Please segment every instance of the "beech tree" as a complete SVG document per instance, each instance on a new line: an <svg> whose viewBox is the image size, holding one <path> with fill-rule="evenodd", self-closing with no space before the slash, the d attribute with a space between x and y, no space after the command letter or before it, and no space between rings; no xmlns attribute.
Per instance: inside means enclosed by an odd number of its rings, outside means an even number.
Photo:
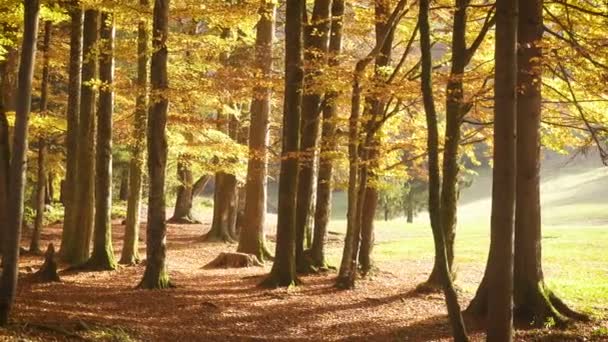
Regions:
<svg viewBox="0 0 608 342"><path fill-rule="evenodd" d="M278 215L275 259L270 273L262 284L269 287L286 287L298 284L296 273L296 216L297 204L298 152L299 148L303 79L302 63L303 45L303 33L302 26L305 7L305 0L293 0L286 3L286 13L285 36L286 40L285 63L285 95L283 113L283 124L280 177L279 182Z"/></svg>
<svg viewBox="0 0 608 342"><path fill-rule="evenodd" d="M152 32L153 50L151 61L151 103L148 121L148 169L150 180L148 206L148 218L146 240L146 250L147 260L144 275L138 287L145 289L160 289L172 287L166 265L166 235L167 229L166 222L165 183L167 156L167 144L166 131L167 113L169 104L166 92L168 88L167 66L168 52L166 44L169 31L169 0L155 0L153 15L153 28Z"/></svg>
<svg viewBox="0 0 608 342"><path fill-rule="evenodd" d="M138 92L136 100L136 109L134 121L135 130L134 135L135 142L133 146L129 169L129 194L127 202L127 213L122 253L119 263L124 264L134 264L138 263L140 259L138 250L139 244L139 236L142 194L142 185L144 169L144 162L146 131L146 127L148 108L148 57L149 35L148 22L143 18L138 22L137 66L137 80ZM149 8L149 0L140 0L140 6L145 9Z"/></svg>
<svg viewBox="0 0 608 342"><path fill-rule="evenodd" d="M34 68L38 27L38 20L40 4L38 0L25 0L24 5L24 27L19 68L17 96L16 101L16 113L13 140L13 145L9 171L9 182L7 210L8 218L3 238L4 245L2 258L3 264L2 273L0 277L0 326L7 326L17 288L19 255L24 202L24 191L26 183L25 173L27 165L28 131L29 117L31 106L32 83Z"/></svg>
<svg viewBox="0 0 608 342"><path fill-rule="evenodd" d="M268 149L272 91L262 80L261 85L255 88L251 106L251 116L249 132L249 153L245 191L245 205L243 223L240 234L237 252L252 254L261 262L269 259L270 255L265 243L265 232L267 196ZM256 65L259 70L261 77L267 78L271 75L273 64L273 49L276 13L276 7L273 1L262 0L259 9L260 17L256 29Z"/></svg>
<svg viewBox="0 0 608 342"><path fill-rule="evenodd" d="M83 267L98 270L112 270L117 267L112 244L111 214L112 202L112 119L114 108L114 38L115 34L113 13L103 11L101 15L100 35L101 45L99 60L99 73L101 84L97 112L97 123L95 189L95 212L93 246L91 257Z"/></svg>
<svg viewBox="0 0 608 342"><path fill-rule="evenodd" d="M64 260L74 265L79 265L88 260L93 227L95 195L95 180L94 176L95 166L95 105L96 91L93 86L92 81L97 77L97 51L96 47L98 40L99 12L94 9L88 9L84 11L83 34L83 56L81 86L81 98L78 122L78 151L76 179L75 185L78 189L76 193L76 200L73 212L74 216L73 231L68 231L71 237L66 240L67 244L63 253Z"/></svg>

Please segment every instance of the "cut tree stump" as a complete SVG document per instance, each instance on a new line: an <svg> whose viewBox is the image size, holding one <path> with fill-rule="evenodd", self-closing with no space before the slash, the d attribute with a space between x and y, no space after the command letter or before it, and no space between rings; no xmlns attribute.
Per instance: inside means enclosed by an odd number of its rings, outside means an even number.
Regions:
<svg viewBox="0 0 608 342"><path fill-rule="evenodd" d="M57 265L54 258L55 256L55 250L53 244L49 244L45 253L45 258L44 262L42 266L34 275L38 281L43 282L59 282L60 280L59 276L57 272Z"/></svg>
<svg viewBox="0 0 608 342"><path fill-rule="evenodd" d="M241 253L235 252L222 252L212 261L203 267L208 269L213 268L241 268L257 266L263 266L256 256L252 254Z"/></svg>

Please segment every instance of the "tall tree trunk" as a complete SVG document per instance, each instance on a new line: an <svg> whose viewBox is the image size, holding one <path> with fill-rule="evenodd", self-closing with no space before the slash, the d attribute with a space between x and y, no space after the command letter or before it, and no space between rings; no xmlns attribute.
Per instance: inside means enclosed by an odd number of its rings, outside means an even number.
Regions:
<svg viewBox="0 0 608 342"><path fill-rule="evenodd" d="M315 0L311 22L306 24L304 34L304 42L305 46L304 61L306 68L304 72L304 92L302 100L300 131L299 163L296 218L296 263L298 272L307 272L311 271L304 254L306 232L311 223L313 193L315 176L315 160L319 143L319 135L322 93L313 88L318 77L322 76L327 60L327 56L331 24L331 0Z"/></svg>
<svg viewBox="0 0 608 342"><path fill-rule="evenodd" d="M148 219L146 247L147 261L143 278L139 285L140 288L149 289L161 289L171 287L166 264L166 225L165 182L167 155L168 151L167 147L166 128L168 105L168 100L164 93L168 90L167 66L168 54L166 43L168 34L169 18L169 0L155 0L153 23L153 52L151 62L151 85L152 105L150 109L148 123L148 167L150 183L148 206Z"/></svg>
<svg viewBox="0 0 608 342"><path fill-rule="evenodd" d="M494 252L488 262L488 285L490 293L488 300L488 315L493 318L488 320L487 331L487 339L493 341L512 341L513 322L513 252L516 175L516 158L517 62L516 48L517 38L517 13L518 5L517 1L497 0L497 11L495 61L496 65L495 69L494 142L491 229L491 248Z"/></svg>
<svg viewBox="0 0 608 342"><path fill-rule="evenodd" d="M186 224L197 223L197 220L192 217L192 202L193 178L192 173L185 161L179 161L177 167L177 173L180 184L178 187L174 213L168 222Z"/></svg>
<svg viewBox="0 0 608 342"><path fill-rule="evenodd" d="M129 175L130 169L129 165L125 165L124 167L121 167L122 170L120 174L120 178L119 195L119 200L124 201L128 201L129 189Z"/></svg>
<svg viewBox="0 0 608 342"><path fill-rule="evenodd" d="M34 224L34 229L30 243L29 253L41 254L39 246L40 236L43 226L46 199L47 179L46 163L47 153L47 148L45 139L41 136L38 141L38 165L36 190L34 203L36 214ZM52 22L46 21L44 27L44 34L42 51L43 57L43 67L41 85L41 93L39 115L45 115L48 108L49 67L49 56L50 42L52 30Z"/></svg>
<svg viewBox="0 0 608 342"><path fill-rule="evenodd" d="M9 216L7 222L4 238L3 269L0 278L0 326L7 326L17 287L19 254L24 202L24 191L26 180L25 173L27 165L28 133L29 116L31 107L31 96L38 26L38 17L40 4L38 0L24 1L24 27L19 70L12 158L10 164L9 179L8 210Z"/></svg>
<svg viewBox="0 0 608 342"><path fill-rule="evenodd" d="M111 218L112 196L112 119L114 108L113 76L114 72L114 45L115 31L113 14L106 12L102 12L101 17L100 37L102 45L100 50L99 75L102 85L100 89L97 113L97 128L95 192L95 215L93 249L91 257L84 267L97 270L112 270L117 267L112 244L112 223Z"/></svg>
<svg viewBox="0 0 608 342"><path fill-rule="evenodd" d="M269 118L271 111L271 101L272 93L270 88L261 86L255 87L251 107L251 114L249 134L249 153L245 193L245 209L243 223L240 234L237 252L252 254L256 256L262 263L269 258L270 254L265 245L265 227L267 196L267 184L269 125ZM270 77L272 70L273 47L276 15L276 7L273 1L262 0L259 12L260 18L257 25L256 40L256 65L263 77Z"/></svg>
<svg viewBox="0 0 608 342"><path fill-rule="evenodd" d="M48 172L47 179L46 196L45 203L48 205L52 204L55 200L55 173L53 172Z"/></svg>
<svg viewBox="0 0 608 342"><path fill-rule="evenodd" d="M435 254L440 256L440 272L442 279L445 299L454 339L456 341L468 341L467 333L461 313L456 292L449 273L446 253L444 232L441 225L440 206L440 176L438 156L438 141L439 137L437 123L437 116L434 101L432 83L432 60L429 18L429 0L421 0L419 17L421 60L421 87L427 124L428 173L429 181L429 212L435 247Z"/></svg>
<svg viewBox="0 0 608 342"><path fill-rule="evenodd" d="M65 260L69 260L75 243L75 233L77 198L76 180L78 169L78 147L79 125L79 115L81 92L82 69L83 29L83 12L80 7L79 2L75 0L69 5L70 23L70 48L68 93L67 114L66 157L66 177L62 189L65 210L60 251L60 257Z"/></svg>
<svg viewBox="0 0 608 342"><path fill-rule="evenodd" d="M286 3L286 16L285 33L286 41L285 64L285 97L284 102L281 162L279 185L278 215L275 259L270 273L263 285L271 287L288 286L295 285L298 281L296 277L296 261L295 257L296 243L296 214L297 204L298 154L299 146L303 80L302 59L303 48L302 37L302 26L305 8L305 0L293 0Z"/></svg>
<svg viewBox="0 0 608 342"><path fill-rule="evenodd" d="M449 276L453 276L452 264L454 259L454 242L455 238L459 165L460 128L464 111L463 75L465 71L467 50L466 41L467 9L470 0L456 0L453 20L451 70L446 89L446 116L445 141L443 155L443 178L441 184L440 213L445 239ZM427 282L430 287L441 287L441 276L439 270L439 257L435 255L435 264Z"/></svg>
<svg viewBox="0 0 608 342"><path fill-rule="evenodd" d="M95 91L90 82L96 78L97 70L97 51L99 14L97 10L87 9L84 14L83 35L83 56L80 113L78 129L78 171L75 185L77 189L76 196L76 201L74 206L75 216L73 236L73 242L70 246L70 250L66 251L63 259L72 264L81 264L88 260L94 217L95 189Z"/></svg>
<svg viewBox="0 0 608 342"><path fill-rule="evenodd" d="M327 92L325 95L325 105L323 109L323 120L319 159L319 167L317 183L317 194L315 210L314 227L314 232L311 250L311 263L314 268L327 269L328 267L325 257L325 245L327 234L327 229L331 214L331 205L333 188L332 184L333 170L333 158L329 155L336 150L336 142L335 135L336 131L337 101L338 93L334 92ZM342 52L342 41L344 6L344 0L333 0L331 12L332 17L329 47L330 58L328 63L333 66L338 65L339 61L336 57Z"/></svg>
<svg viewBox="0 0 608 342"><path fill-rule="evenodd" d="M406 222L409 223L413 223L414 217L414 201L413 190L410 188L407 195L406 199L407 203L406 210Z"/></svg>
<svg viewBox="0 0 608 342"><path fill-rule="evenodd" d="M235 238L232 234L234 230L234 224L236 224L236 220L233 220L233 215L237 213L230 209L235 205L237 181L235 176L222 171L216 173L215 177L214 198L213 215L211 229L205 236L205 241L215 241L232 242ZM218 130L228 133L230 137L234 137L233 130L233 118L218 111Z"/></svg>
<svg viewBox="0 0 608 342"><path fill-rule="evenodd" d="M366 126L366 140L370 143L366 143L365 150L367 151L369 160L367 170L369 180L369 184L365 184L365 195L361 200L363 201L362 210L361 244L359 254L359 261L362 274L367 274L371 268L371 254L374 242L374 222L379 196L378 191L375 185L377 182L376 170L378 166L379 150L380 141L377 136L379 128L377 126L379 121L384 114L386 104L384 100L372 99L367 100L371 104L370 113L371 117ZM376 58L375 65L375 74L376 82L382 83L382 69L390 65L393 46L394 36L394 29L388 26L387 20L390 15L390 1L383 0L375 2L376 34L376 44L383 44L380 52ZM385 38L384 42L380 41Z"/></svg>
<svg viewBox="0 0 608 342"><path fill-rule="evenodd" d="M148 25L146 19L141 19L138 24L138 41L137 52L138 56L137 61L138 65L137 78L138 92L136 100L134 143L129 168L129 194L127 202L127 213L125 231L121 256L119 263L124 264L135 264L140 261L139 252L139 240L140 218L142 195L142 185L145 151L146 127L148 108L148 52L149 40ZM149 7L149 0L140 0L140 5L145 8Z"/></svg>

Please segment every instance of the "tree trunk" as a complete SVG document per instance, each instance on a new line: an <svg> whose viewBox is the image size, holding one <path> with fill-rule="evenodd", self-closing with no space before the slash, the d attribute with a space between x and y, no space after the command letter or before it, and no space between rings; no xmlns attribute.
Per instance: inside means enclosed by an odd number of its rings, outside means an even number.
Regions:
<svg viewBox="0 0 608 342"><path fill-rule="evenodd" d="M19 70L13 145L13 151L9 174L8 211L9 214L4 237L3 269L0 279L0 326L7 326L17 287L20 244L24 199L24 191L26 180L25 174L27 162L29 113L31 108L31 96L38 26L38 17L40 4L38 0L24 1L24 27Z"/></svg>
<svg viewBox="0 0 608 342"><path fill-rule="evenodd" d="M306 236L306 232L312 223L311 216L313 212L310 207L313 202L313 194L315 175L315 160L319 143L319 135L322 93L315 91L314 84L321 75L326 63L331 24L331 0L315 0L311 22L306 24L304 34L304 62L307 67L304 71L304 92L302 102L300 132L299 163L296 218L296 257L297 271L303 273L311 271L304 254Z"/></svg>
<svg viewBox="0 0 608 342"><path fill-rule="evenodd" d="M0 61L0 222L7 222L8 218L8 198L9 184L10 142L9 144L10 132L6 112L11 110L12 102L14 102L12 94L16 85L14 68L17 64L18 52L13 47L4 46L7 51L4 61ZM4 248L4 236L6 229L6 225L0 226L0 255Z"/></svg>
<svg viewBox="0 0 608 342"><path fill-rule="evenodd" d="M237 252L255 255L259 261L263 262L270 258L270 253L265 246L265 227L267 196L267 184L269 125L269 118L271 111L271 89L267 87L255 87L251 107L251 114L249 134L249 154L247 174L245 189L245 209L243 223L240 234ZM256 42L256 63L263 77L269 77L272 71L273 48L276 14L276 7L273 1L262 0L260 8L260 18L257 25Z"/></svg>
<svg viewBox="0 0 608 342"><path fill-rule="evenodd" d="M444 294L449 317L452 328L453 336L455 341L468 341L467 333L461 313L456 292L449 273L446 253L444 232L441 225L440 206L440 176L438 156L438 137L437 116L433 97L432 80L432 61L429 18L429 0L421 0L419 18L421 57L421 85L428 132L427 137L429 185L429 212L435 247L435 254L440 257L440 274L442 275Z"/></svg>
<svg viewBox="0 0 608 342"><path fill-rule="evenodd" d="M79 2L74 0L68 9L70 16L70 49L68 95L67 112L66 157L66 176L65 181L62 187L63 201L65 209L61 243L59 256L64 260L69 260L75 243L75 233L77 198L76 180L78 171L78 155L79 115L81 93L82 67L83 19L83 13L79 5Z"/></svg>
<svg viewBox="0 0 608 342"><path fill-rule="evenodd" d="M81 264L88 260L94 217L95 189L95 89L90 85L90 81L96 79L97 63L97 51L99 11L90 9L85 11L83 29L83 55L81 97L78 135L78 169L76 183L76 201L74 206L75 216L73 236L73 241L69 249L64 256L65 261L75 265Z"/></svg>
<svg viewBox="0 0 608 342"><path fill-rule="evenodd" d="M512 341L513 313L513 251L515 196L516 162L516 112L517 96L516 92L517 72L517 57L516 53L517 33L517 1L497 0L497 14L495 60L496 65L495 81L493 182L491 226L491 243L490 247L494 252L488 262L488 285L490 293L488 300L488 314L492 319L488 320L487 331L487 339L493 341Z"/></svg>
<svg viewBox="0 0 608 342"><path fill-rule="evenodd" d="M131 159L129 167L129 194L127 202L127 213L125 231L121 256L119 263L124 264L136 264L140 261L139 250L139 240L140 218L142 195L142 184L145 153L146 126L148 109L148 57L149 35L147 27L147 21L143 19L138 22L138 45L137 49L138 57L137 61L138 65L137 78L138 92L136 100L136 108L134 124L135 128L134 136L135 142L133 146ZM149 0L140 0L140 5L145 8L149 7Z"/></svg>
<svg viewBox="0 0 608 342"><path fill-rule="evenodd" d="M180 182L177 192L174 214L168 222L174 223L187 224L197 223L198 221L192 217L192 204L193 178L192 173L188 166L185 162L178 162L177 169L178 179Z"/></svg>
<svg viewBox="0 0 608 342"><path fill-rule="evenodd" d="M325 257L325 243L327 235L327 228L331 215L331 205L333 188L332 184L333 168L333 158L329 155L336 150L336 141L335 137L336 129L337 103L338 92L327 92L325 95L325 106L323 109L323 120L319 159L319 167L317 183L317 194L315 210L314 227L314 232L311 250L311 265L316 268L327 269L328 267ZM333 0L331 12L332 10L331 30L329 46L329 51L330 55L329 64L333 66L338 65L339 61L336 57L342 52L342 36L343 26L344 4L344 0Z"/></svg>
<svg viewBox="0 0 608 342"><path fill-rule="evenodd" d="M369 160L368 173L367 177L372 185L365 184L365 197L361 199L363 201L362 210L361 244L359 252L359 261L362 274L366 274L370 271L372 262L371 256L374 240L374 222L379 196L377 188L374 184L378 181L376 174L376 170L378 166L379 150L380 141L377 136L379 129L378 122L384 114L386 104L384 100L372 99L367 100L371 104L370 119L366 125L366 141L368 141L365 148ZM376 58L375 65L375 74L376 82L380 83L384 82L382 78L382 70L390 64L393 46L394 36L394 29L388 25L387 20L390 15L390 1L383 0L375 2L376 34L376 44L382 44L380 52Z"/></svg>
<svg viewBox="0 0 608 342"><path fill-rule="evenodd" d="M43 226L45 206L46 182L46 165L47 151L46 142L41 138L38 143L38 165L36 189L35 202L35 208L36 214L34 224L34 228L31 239L29 249L29 253L41 254L40 245L40 237Z"/></svg>
<svg viewBox="0 0 608 342"><path fill-rule="evenodd" d="M514 308L516 316L528 325L545 326L550 319L561 326L567 319L588 320L587 316L574 311L568 307L545 285L542 266L541 248L542 244L540 190L540 130L542 103L541 85L542 71L543 0L525 1L519 0L518 43L519 48L518 63L517 124L517 160L515 229L514 262Z"/></svg>
<svg viewBox="0 0 608 342"><path fill-rule="evenodd" d="M199 178L193 185L192 195L193 197L202 196L203 193L206 187L210 180L211 180L212 176L208 175L204 175Z"/></svg>
<svg viewBox="0 0 608 342"><path fill-rule="evenodd" d="M171 287L166 264L166 228L165 182L167 155L168 151L167 147L166 128L168 105L168 100L166 96L158 96L168 90L167 64L168 54L166 43L168 34L169 18L169 0L155 0L153 23L153 52L151 62L151 85L152 105L150 109L148 123L148 167L150 182L148 206L148 222L146 238L146 246L147 262L143 278L139 285L140 288L149 289L161 289Z"/></svg>
<svg viewBox="0 0 608 342"><path fill-rule="evenodd" d="M122 201L128 201L129 189L129 175L130 169L129 165L125 165L127 166L121 167L122 171L120 175L119 200Z"/></svg>
<svg viewBox="0 0 608 342"><path fill-rule="evenodd" d="M53 172L49 172L47 178L47 190L46 192L47 196L45 202L47 205L51 205L55 200L55 173Z"/></svg>
<svg viewBox="0 0 608 342"><path fill-rule="evenodd" d="M408 223L413 223L414 217L414 201L413 190L410 188L409 192L408 192L406 200L407 200L406 215L407 224Z"/></svg>
<svg viewBox="0 0 608 342"><path fill-rule="evenodd" d="M286 44L285 59L285 93L283 119L281 166L279 184L278 214L275 259L270 274L262 284L269 287L290 286L297 284L295 255L296 247L296 214L297 204L298 154L299 150L303 79L302 62L303 45L302 40L302 26L305 8L305 0L294 0L286 3L286 12L285 35Z"/></svg>
<svg viewBox="0 0 608 342"><path fill-rule="evenodd" d="M236 192L237 182L235 176L222 171L216 173L215 179L214 198L212 225L210 230L205 237L205 241L216 241L231 242L236 238L232 235L236 221L234 216L235 212L231 209L236 203ZM223 131L228 133L230 137L234 137L234 119L230 116L226 117L220 112L218 112L218 130Z"/></svg>
<svg viewBox="0 0 608 342"><path fill-rule="evenodd" d="M86 263L85 268L99 270L112 270L117 267L112 244L112 223L111 219L112 199L112 119L114 108L113 80L114 68L114 45L115 31L113 14L106 12L102 12L101 17L100 38L103 45L100 51L99 73L100 79L103 85L100 89L97 116L98 121L97 128L95 191L95 215L93 249L91 257Z"/></svg>
<svg viewBox="0 0 608 342"><path fill-rule="evenodd" d="M37 180L35 196L34 207L36 214L34 225L34 230L31 239L29 253L42 254L39 246L40 236L43 226L46 199L47 181L46 161L47 155L47 150L46 141L41 137L38 145L38 161ZM44 27L44 35L42 51L43 57L43 67L41 85L41 93L39 115L45 116L48 108L49 64L49 54L52 25L51 21L46 21Z"/></svg>

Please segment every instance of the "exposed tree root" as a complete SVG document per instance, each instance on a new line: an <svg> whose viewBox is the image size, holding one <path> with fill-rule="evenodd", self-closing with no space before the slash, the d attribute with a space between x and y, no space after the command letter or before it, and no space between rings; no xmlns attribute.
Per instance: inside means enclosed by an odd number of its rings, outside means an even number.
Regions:
<svg viewBox="0 0 608 342"><path fill-rule="evenodd" d="M315 274L328 272L332 270L336 270L336 268L330 265L324 260L321 262L316 262L312 255L312 250L309 249L304 251L304 258L298 263L297 268L297 274Z"/></svg>
<svg viewBox="0 0 608 342"><path fill-rule="evenodd" d="M171 218L167 221L167 223L176 224L182 224L186 225L191 224L201 224L201 221L198 220L194 218L190 215L185 215L187 216L175 217L175 216Z"/></svg>
<svg viewBox="0 0 608 342"><path fill-rule="evenodd" d="M544 285L542 281L536 286L528 286L526 299L515 304L514 313L514 318L522 327L549 327L554 326L560 328L565 328L573 321L589 321L590 317L586 314L580 313L572 309ZM483 280L475 296L465 311L466 314L477 317L483 317L487 315L488 292L486 283Z"/></svg>
<svg viewBox="0 0 608 342"><path fill-rule="evenodd" d="M205 242L221 242L228 243L232 244L238 242L228 233L224 233L220 235L219 235L214 232L209 232L202 237L202 241Z"/></svg>
<svg viewBox="0 0 608 342"><path fill-rule="evenodd" d="M55 257L55 252L53 244L49 244L46 251L45 255L45 259L43 264L41 268L33 275L37 281L42 282L59 282L60 278L57 272L57 265L54 259Z"/></svg>
<svg viewBox="0 0 608 342"><path fill-rule="evenodd" d="M255 255L251 254L242 253L234 252L222 252L213 260L203 267L207 269L216 268L241 268L259 266L263 266L263 263L259 261Z"/></svg>
<svg viewBox="0 0 608 342"><path fill-rule="evenodd" d="M121 258L118 263L119 264L125 266L136 266L140 264L141 264L141 259L136 257L126 258L126 259L121 257Z"/></svg>
<svg viewBox="0 0 608 342"><path fill-rule="evenodd" d="M302 284L301 280L296 276L293 280L289 277L283 276L278 275L271 271L271 272L259 285L259 287L273 289L284 287L291 288L289 287L297 286Z"/></svg>

